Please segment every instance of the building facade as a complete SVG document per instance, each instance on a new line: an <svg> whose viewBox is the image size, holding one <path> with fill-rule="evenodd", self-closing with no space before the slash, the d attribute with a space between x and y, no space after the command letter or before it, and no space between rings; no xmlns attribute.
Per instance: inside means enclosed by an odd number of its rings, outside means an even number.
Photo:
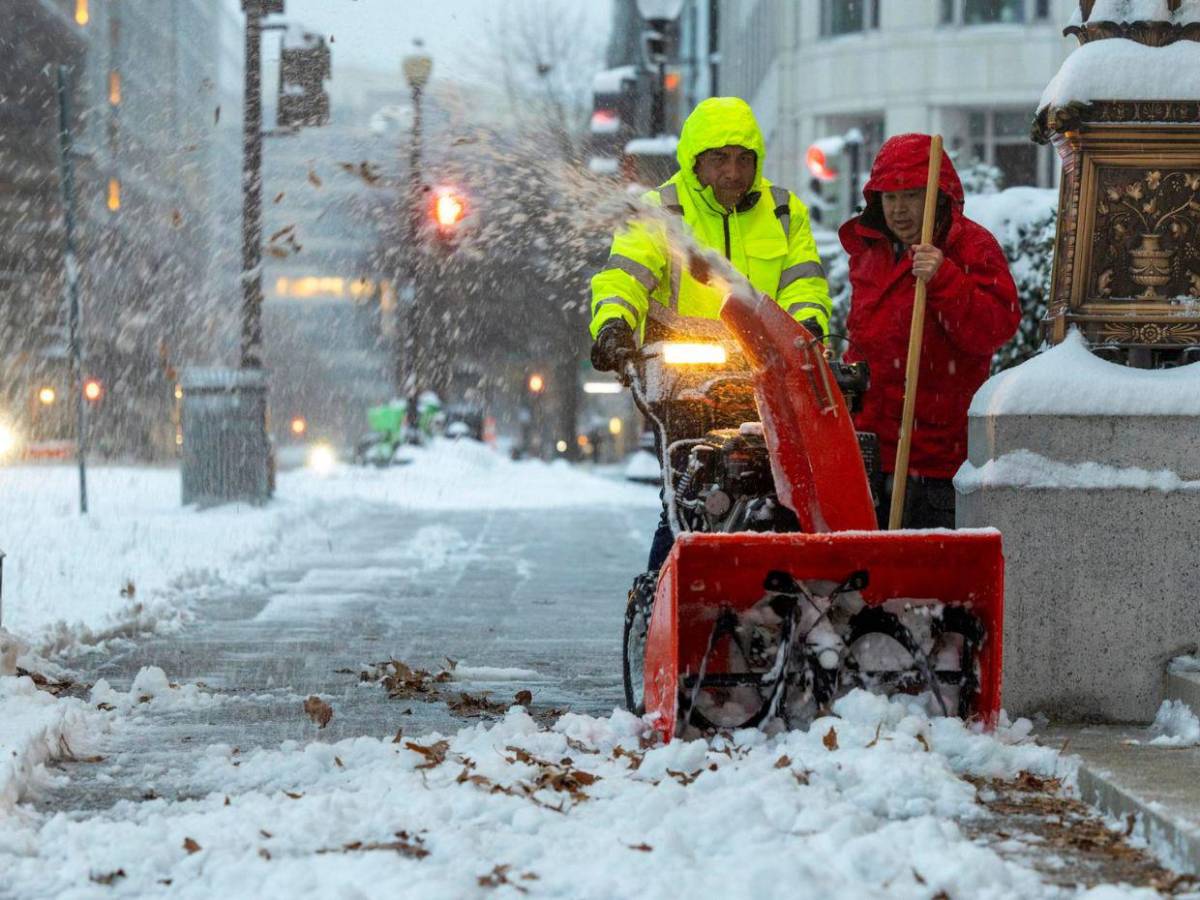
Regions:
<svg viewBox="0 0 1200 900"><path fill-rule="evenodd" d="M179 365L220 355L229 327L211 271L230 224L217 215L212 184L238 173L219 171L220 73L220 33L234 15L230 6L199 0L173 0L167 3L103 3L92 0L31 0L16 5L19 24L1 70L7 120L0 143L0 168L8 196L18 193L23 229L5 229L0 239L6 277L0 286L9 334L0 373L10 406L34 439L71 437L70 390L66 361L66 333L54 67L61 62L70 67L76 176L76 216L85 375L99 379L105 389L92 414L93 447L103 452L150 457L170 453L174 443L174 384ZM58 403L36 404L28 396L47 396L44 387L53 388Z"/></svg>
<svg viewBox="0 0 1200 900"><path fill-rule="evenodd" d="M808 147L817 140L858 132L863 138L863 158L868 164L884 138L904 132L940 132L960 167L976 161L1000 169L1004 185L1052 186L1057 176L1052 150L1030 143L1029 131L1040 94L1075 43L1060 34L1077 5L1073 0L934 0L898 3L881 0L722 0L719 12L720 92L744 97L754 106L769 145L768 175L796 188L808 182L805 160Z"/></svg>

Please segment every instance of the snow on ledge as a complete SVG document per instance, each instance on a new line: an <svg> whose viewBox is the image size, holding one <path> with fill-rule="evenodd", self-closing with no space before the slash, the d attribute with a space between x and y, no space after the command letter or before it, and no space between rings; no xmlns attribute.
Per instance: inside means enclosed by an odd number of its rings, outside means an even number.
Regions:
<svg viewBox="0 0 1200 900"><path fill-rule="evenodd" d="M1098 489L1157 490L1163 493L1179 491L1200 491L1200 481L1185 481L1173 472L1165 469L1151 471L1134 467L1116 467L1093 462L1065 463L1049 459L1029 450L1018 450L988 461L982 468L965 461L952 481L958 493L967 495L983 488L1014 487L1033 489Z"/></svg>
<svg viewBox="0 0 1200 900"><path fill-rule="evenodd" d="M1164 370L1133 369L1100 359L1090 352L1082 335L1073 329L1062 343L1019 365L993 376L977 392L969 408L972 418L999 415L1107 415L1120 416L1143 415L1200 416L1200 363Z"/></svg>
<svg viewBox="0 0 1200 900"><path fill-rule="evenodd" d="M1200 0L1184 0L1179 9L1172 13L1169 9L1166 0L1096 0L1088 20L1093 23L1106 21L1119 22L1152 21L1162 21L1184 24L1200 21ZM1076 5L1070 20L1071 26L1079 26L1083 23L1080 7Z"/></svg>
<svg viewBox="0 0 1200 900"><path fill-rule="evenodd" d="M1186 100L1200 98L1200 47L1193 41L1184 40L1162 47L1149 47L1128 39L1110 38L1085 44L1070 54L1045 89L1038 105L1039 111L1050 106L1060 107L1072 102L1085 103L1102 100Z"/></svg>

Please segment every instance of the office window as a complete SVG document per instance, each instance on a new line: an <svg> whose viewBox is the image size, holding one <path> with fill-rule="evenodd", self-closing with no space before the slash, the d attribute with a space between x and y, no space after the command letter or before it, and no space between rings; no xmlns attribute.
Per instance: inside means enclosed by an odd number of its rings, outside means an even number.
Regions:
<svg viewBox="0 0 1200 900"><path fill-rule="evenodd" d="M996 167L1004 174L1003 186L1051 186L1053 182L1053 168L1048 149L1032 143L1029 138L1032 112L1024 110L976 110L968 114L968 125L972 156L977 160Z"/></svg>
<svg viewBox="0 0 1200 900"><path fill-rule="evenodd" d="M821 35L826 37L861 32L879 26L879 0L822 0L820 28Z"/></svg>
<svg viewBox="0 0 1200 900"><path fill-rule="evenodd" d="M1047 19L1050 13L1049 0L940 0L940 22L944 25L1022 24L1029 21Z"/></svg>

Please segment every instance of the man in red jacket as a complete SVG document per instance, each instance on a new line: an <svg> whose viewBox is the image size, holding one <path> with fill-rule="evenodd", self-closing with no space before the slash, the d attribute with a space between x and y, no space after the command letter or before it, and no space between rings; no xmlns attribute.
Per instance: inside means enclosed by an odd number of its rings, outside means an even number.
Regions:
<svg viewBox="0 0 1200 900"><path fill-rule="evenodd" d="M842 226L838 234L850 258L851 304L847 325L851 342L846 359L868 361L871 381L855 426L879 435L884 483L878 486L880 526L886 528L903 404L908 341L917 278L927 282L927 305L904 516L905 528L954 527L954 492L951 479L967 455L967 410L972 397L988 376L992 354L1015 334L1020 318L1016 289L1000 245L986 229L964 217L962 186L949 158L943 153L934 239L922 245L920 236L931 139L927 134L906 134L889 139L880 150L864 190L865 211Z"/></svg>

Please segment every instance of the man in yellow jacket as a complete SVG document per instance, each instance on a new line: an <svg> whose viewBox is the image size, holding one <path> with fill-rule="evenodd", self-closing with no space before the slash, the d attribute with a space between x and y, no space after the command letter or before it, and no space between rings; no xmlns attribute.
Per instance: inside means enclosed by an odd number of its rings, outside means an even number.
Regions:
<svg viewBox="0 0 1200 900"><path fill-rule="evenodd" d="M676 153L681 169L663 185L643 195L643 201L680 216L697 243L723 254L757 289L773 297L781 307L819 337L827 332L830 309L828 290L804 204L788 190L775 186L763 177L764 141L750 106L740 99L723 97L703 100L685 121ZM637 221L615 234L607 265L593 277L590 332L594 340L592 362L598 370L619 370L626 356L636 349L635 333L647 342L675 336L712 334L714 326L720 327L719 310L723 297L719 288L708 284L701 269L689 270L687 248L670 246L666 228L651 221Z"/></svg>

